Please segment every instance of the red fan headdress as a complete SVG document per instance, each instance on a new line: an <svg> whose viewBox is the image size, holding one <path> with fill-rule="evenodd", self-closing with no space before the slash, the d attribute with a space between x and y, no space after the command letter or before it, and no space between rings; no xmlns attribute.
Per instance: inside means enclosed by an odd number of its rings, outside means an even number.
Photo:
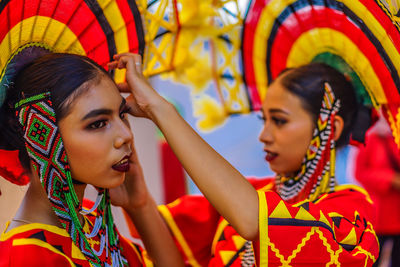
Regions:
<svg viewBox="0 0 400 267"><path fill-rule="evenodd" d="M268 85L280 72L286 68L296 67L311 62L323 62L337 69L350 79L356 91L359 103L365 106L376 107L382 106L384 113L391 126L396 142L400 147L400 117L399 113L400 101L400 32L399 5L397 1L387 0L341 0L323 1L317 0L301 1L289 0L285 1L277 0L252 0L245 21L242 46L244 75L248 91L249 101L253 110L258 110L265 95Z"/></svg>

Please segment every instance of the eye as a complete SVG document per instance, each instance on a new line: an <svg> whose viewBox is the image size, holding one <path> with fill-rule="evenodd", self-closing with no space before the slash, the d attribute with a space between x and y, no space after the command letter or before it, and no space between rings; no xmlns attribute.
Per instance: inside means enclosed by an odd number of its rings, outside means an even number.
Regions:
<svg viewBox="0 0 400 267"><path fill-rule="evenodd" d="M287 123L287 120L286 119L282 119L277 117L272 117L272 121L278 126L281 126Z"/></svg>
<svg viewBox="0 0 400 267"><path fill-rule="evenodd" d="M100 120L96 121L92 123L87 127L90 129L99 129L105 127L107 125L107 121L105 120Z"/></svg>

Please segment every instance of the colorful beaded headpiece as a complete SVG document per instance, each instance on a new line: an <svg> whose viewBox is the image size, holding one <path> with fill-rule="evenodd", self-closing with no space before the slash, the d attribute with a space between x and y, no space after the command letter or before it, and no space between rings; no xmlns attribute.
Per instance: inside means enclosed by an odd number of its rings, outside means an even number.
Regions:
<svg viewBox="0 0 400 267"><path fill-rule="evenodd" d="M55 112L53 108L50 93L48 92L26 98L20 101L15 105L16 111L16 115L23 128L25 142L26 148L35 171L38 175L54 211L63 227L69 234L74 243L89 261L93 266L121 266L127 263L126 259L121 255L119 245L119 238L113 220L109 199L108 190L103 189L99 190L99 194L94 207L90 210L82 211L82 207L76 195L71 175L66 153L57 124ZM91 230L85 232L83 226L79 220L77 212L85 214L96 211L96 217L95 222Z"/></svg>
<svg viewBox="0 0 400 267"><path fill-rule="evenodd" d="M336 98L329 84L325 82L324 86L325 91L317 123L311 142L304 159L299 173L294 177L283 177L278 175L276 179L277 188L280 195L284 200L292 202L297 202L305 199L314 200L323 193L333 191L336 182L335 177L335 145L333 124L334 118L340 108L340 100Z"/></svg>

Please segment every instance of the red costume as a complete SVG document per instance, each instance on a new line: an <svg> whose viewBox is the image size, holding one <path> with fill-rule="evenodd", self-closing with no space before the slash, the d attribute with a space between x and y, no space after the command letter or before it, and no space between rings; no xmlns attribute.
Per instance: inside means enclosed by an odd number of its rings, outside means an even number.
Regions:
<svg viewBox="0 0 400 267"><path fill-rule="evenodd" d="M80 250L74 243L65 229L55 226L37 223L33 223L13 228L7 232L8 224L5 230L1 235L0 240L0 267L45 266L55 266L59 267L68 266L92 266ZM122 254L128 262L129 266L153 266L146 253L137 245L120 235L120 245ZM95 217L89 215L87 222L84 227L85 231L89 232L90 226L94 221Z"/></svg>
<svg viewBox="0 0 400 267"><path fill-rule="evenodd" d="M336 186L334 192L321 194L313 203L307 200L293 204L286 202L275 192L274 179L264 179L251 181L259 193L259 224L260 234L258 239L251 243L240 237L229 223L223 219L205 198L201 196L185 196L166 206L161 206L160 210L173 233L178 244L190 266L254 266L254 258L259 266L281 266L287 264L291 266L326 266L329 262L333 266L371 266L378 256L379 247L375 233L370 222L371 218L371 201L364 190L356 186ZM254 257L252 247L254 248Z"/></svg>
<svg viewBox="0 0 400 267"><path fill-rule="evenodd" d="M1 235L0 240L0 266L14 267L25 266L91 266L78 247L72 241L65 229L49 225L37 223L33 223L17 227L9 231L5 230ZM120 236L120 244L123 255L128 260L129 266L153 266L146 254L141 248L124 237Z"/></svg>
<svg viewBox="0 0 400 267"><path fill-rule="evenodd" d="M374 225L375 229L378 234L400 234L400 191L396 190L392 187L392 181L395 177L395 172L400 173L400 155L393 139L391 135L382 136L377 134L369 134L366 141L366 146L361 147L357 157L356 166L356 179L361 182L369 193L376 206L376 222Z"/></svg>
<svg viewBox="0 0 400 267"><path fill-rule="evenodd" d="M355 176L363 185L370 194L375 206L375 219L374 226L378 235L381 248L389 240L393 241L391 256L391 266L399 266L400 262L400 191L392 186L393 179L399 179L400 169L400 155L397 147L387 126L387 130L380 128L384 125L378 125L377 129L368 135L365 146L361 147L357 156Z"/></svg>

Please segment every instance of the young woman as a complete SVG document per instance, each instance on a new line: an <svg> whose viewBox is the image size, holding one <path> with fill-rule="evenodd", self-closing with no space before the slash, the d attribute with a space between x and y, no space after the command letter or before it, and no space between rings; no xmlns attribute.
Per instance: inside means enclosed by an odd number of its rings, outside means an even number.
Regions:
<svg viewBox="0 0 400 267"><path fill-rule="evenodd" d="M183 261L146 187L133 143L133 138L127 118L129 107L113 81L104 69L86 57L67 54L47 54L36 59L18 72L1 108L1 149L18 150L21 163L30 177L30 186L18 211L1 236L0 243L0 266L152 266L150 260L138 246L119 235L112 218L110 203L123 207L134 223L139 232L150 257L156 266L183 266ZM84 191L88 184L93 185L99 192L95 203L90 210L82 206Z"/></svg>
<svg viewBox="0 0 400 267"><path fill-rule="evenodd" d="M375 233L371 223L371 201L365 191L355 186L335 186L335 148L348 144L357 116L357 101L351 86L342 74L323 64L313 64L285 71L269 87L263 106L264 128L260 136L266 155L266 159L276 174L275 178L250 183L196 134L178 114L174 108L154 91L141 76L139 55L123 54L116 56L110 68L127 68L127 83L119 86L121 90L132 94L127 100L132 115L148 117L159 127L184 167L206 198L187 196L160 209L190 266L254 266L255 262L259 266L371 266L377 257L379 248Z"/></svg>

